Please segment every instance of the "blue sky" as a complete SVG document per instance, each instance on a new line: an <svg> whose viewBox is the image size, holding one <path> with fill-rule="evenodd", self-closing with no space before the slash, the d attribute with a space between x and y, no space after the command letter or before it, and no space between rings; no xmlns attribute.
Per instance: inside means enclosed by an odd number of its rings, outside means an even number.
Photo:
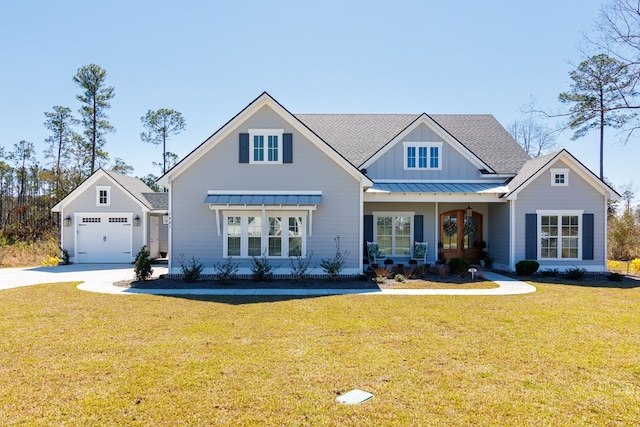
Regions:
<svg viewBox="0 0 640 427"><path fill-rule="evenodd" d="M188 122L186 131L170 140L167 148L183 157L265 90L293 113L492 113L505 127L522 116L518 108L533 96L544 110L558 110L557 94L569 89L570 61L579 62L578 47L584 33L591 32L602 2L597 0L475 1L307 1L110 1L106 2L25 0L0 4L0 144L7 149L23 139L33 142L41 153L45 146L44 112L59 104L77 111L80 105L75 97L80 91L71 80L80 66L95 63L107 70L107 83L116 88L109 119L118 132L107 136L106 151L135 167L134 175L158 174L150 162L162 160L160 148L140 141L141 118L149 109L170 108L180 111ZM637 138L624 145L613 142L615 132L610 131L605 156L605 174L616 186L634 182L635 163L640 151ZM597 174L598 150L596 134L571 142L567 133L558 141Z"/></svg>

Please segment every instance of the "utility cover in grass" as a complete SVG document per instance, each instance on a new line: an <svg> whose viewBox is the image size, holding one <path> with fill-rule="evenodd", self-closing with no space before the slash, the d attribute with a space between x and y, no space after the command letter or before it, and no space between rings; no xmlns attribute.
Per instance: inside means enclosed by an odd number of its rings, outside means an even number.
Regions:
<svg viewBox="0 0 640 427"><path fill-rule="evenodd" d="M373 394L358 389L354 389L342 395L337 397L337 402L344 404L359 404L363 402L372 398Z"/></svg>

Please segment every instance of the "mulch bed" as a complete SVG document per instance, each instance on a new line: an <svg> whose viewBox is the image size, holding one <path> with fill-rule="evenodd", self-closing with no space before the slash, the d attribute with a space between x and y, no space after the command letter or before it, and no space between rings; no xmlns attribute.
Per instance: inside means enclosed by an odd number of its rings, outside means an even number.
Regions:
<svg viewBox="0 0 640 427"><path fill-rule="evenodd" d="M327 279L310 279L302 283L285 279L276 279L269 281L258 282L248 279L237 279L233 281L224 283L217 280L200 280L189 283L176 278L154 277L145 281L125 280L114 283L115 286L128 288L149 289L262 289L270 288L287 289L367 289L402 288L401 283L388 279L386 283L377 284L371 275L361 278L344 279L337 281L331 281ZM445 289L447 284L459 284L476 283L484 279L476 277L475 281L468 277L463 278L459 275L448 274L444 278L434 274L427 274L424 278L413 280L407 279L404 283L408 285L415 281L425 281L441 283Z"/></svg>
<svg viewBox="0 0 640 427"><path fill-rule="evenodd" d="M179 279L172 279L155 277L145 281L127 280L114 283L114 285L120 287L146 289L258 289L269 289L273 288L286 289L296 289L300 288L317 289L379 289L378 285L370 279L365 281L353 279L337 281L331 281L323 279L319 280L310 280L302 283L291 280L284 280L280 279L276 280L262 282L258 282L246 279L239 279L229 282L224 283L216 280L199 280L191 283L183 281Z"/></svg>

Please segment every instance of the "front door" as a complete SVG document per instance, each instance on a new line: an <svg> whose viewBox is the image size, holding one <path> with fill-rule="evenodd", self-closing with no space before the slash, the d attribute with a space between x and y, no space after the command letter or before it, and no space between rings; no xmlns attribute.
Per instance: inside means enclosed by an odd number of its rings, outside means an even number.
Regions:
<svg viewBox="0 0 640 427"><path fill-rule="evenodd" d="M477 212L473 212L471 216L465 216L465 210L453 210L440 214L440 233L442 245L440 251L447 260L454 258L464 258L475 264L479 263L482 251L482 215Z"/></svg>

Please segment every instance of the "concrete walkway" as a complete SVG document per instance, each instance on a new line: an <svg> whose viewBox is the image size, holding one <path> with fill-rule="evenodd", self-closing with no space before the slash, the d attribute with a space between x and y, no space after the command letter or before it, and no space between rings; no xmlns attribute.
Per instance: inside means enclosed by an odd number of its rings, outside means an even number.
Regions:
<svg viewBox="0 0 640 427"><path fill-rule="evenodd" d="M231 288L219 289L143 289L115 287L112 283L134 278L133 267L129 264L115 264L111 265L99 264L72 264L72 265L53 267L18 268L0 269L0 290L23 286L61 282L83 282L77 288L86 291L113 294L189 295L210 295L227 296L231 295L246 296L265 296L269 295L282 296L314 296L352 294L375 295L514 295L535 292L536 288L521 281L490 272L484 272L485 278L498 284L499 288L485 289L385 289L381 290L361 289L309 289L305 288L295 289L235 289ZM167 273L166 266L156 266L154 268L154 276Z"/></svg>

